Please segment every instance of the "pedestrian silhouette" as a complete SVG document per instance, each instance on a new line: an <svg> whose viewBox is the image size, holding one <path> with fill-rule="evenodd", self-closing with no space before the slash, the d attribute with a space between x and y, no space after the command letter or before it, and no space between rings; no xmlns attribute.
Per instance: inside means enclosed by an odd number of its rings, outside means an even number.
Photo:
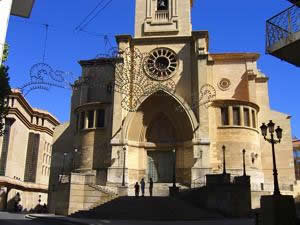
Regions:
<svg viewBox="0 0 300 225"><path fill-rule="evenodd" d="M21 200L19 192L17 192L17 193L14 200L15 200L14 206L15 212L17 212L21 211L21 205L19 204Z"/></svg>
<svg viewBox="0 0 300 225"><path fill-rule="evenodd" d="M135 196L138 197L139 195L139 185L137 181L134 187L135 189Z"/></svg>
<svg viewBox="0 0 300 225"><path fill-rule="evenodd" d="M145 193L145 182L143 177L140 183L141 187L142 197L144 197Z"/></svg>
<svg viewBox="0 0 300 225"><path fill-rule="evenodd" d="M149 189L150 197L154 196L153 195L153 180L154 179L150 178L149 187Z"/></svg>

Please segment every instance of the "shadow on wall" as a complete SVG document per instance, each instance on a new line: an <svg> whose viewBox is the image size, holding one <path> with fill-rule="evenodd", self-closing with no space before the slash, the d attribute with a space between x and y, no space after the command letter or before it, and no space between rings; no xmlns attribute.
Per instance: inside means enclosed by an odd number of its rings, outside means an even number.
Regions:
<svg viewBox="0 0 300 225"><path fill-rule="evenodd" d="M240 100L249 101L249 95L248 80L248 76L247 71L242 77L240 82L237 86L235 90L235 92L233 96L231 96L235 99Z"/></svg>
<svg viewBox="0 0 300 225"><path fill-rule="evenodd" d="M48 209L46 204L42 205L38 204L33 208L27 209L29 208L24 208L24 206L22 204L22 195L17 192L12 198L8 200L6 210L9 212L13 212L17 213L21 212L38 213L48 213Z"/></svg>

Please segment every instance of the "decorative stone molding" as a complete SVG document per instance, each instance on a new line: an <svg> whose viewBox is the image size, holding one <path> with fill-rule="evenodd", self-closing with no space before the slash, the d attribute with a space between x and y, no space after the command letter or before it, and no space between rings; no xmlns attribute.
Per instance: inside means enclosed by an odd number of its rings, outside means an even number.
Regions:
<svg viewBox="0 0 300 225"><path fill-rule="evenodd" d="M223 91L226 91L230 88L231 84L230 80L226 78L222 78L218 84L219 89Z"/></svg>

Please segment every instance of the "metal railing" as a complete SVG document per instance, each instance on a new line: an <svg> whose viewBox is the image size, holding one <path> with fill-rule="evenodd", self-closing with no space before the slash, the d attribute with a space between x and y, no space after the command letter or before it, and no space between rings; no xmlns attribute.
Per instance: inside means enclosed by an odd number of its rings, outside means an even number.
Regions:
<svg viewBox="0 0 300 225"><path fill-rule="evenodd" d="M293 34L300 31L300 7L296 5L294 5L274 16L268 20L267 19L266 26L266 47L267 53L269 48L269 47L282 40L288 40L292 41L293 35L291 34Z"/></svg>

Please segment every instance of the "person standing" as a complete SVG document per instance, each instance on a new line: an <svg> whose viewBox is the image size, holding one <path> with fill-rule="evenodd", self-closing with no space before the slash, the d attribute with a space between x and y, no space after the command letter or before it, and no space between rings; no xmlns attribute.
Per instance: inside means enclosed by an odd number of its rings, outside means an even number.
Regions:
<svg viewBox="0 0 300 225"><path fill-rule="evenodd" d="M21 201L20 195L18 191L17 193L14 200L15 200L14 206L15 210L15 212L19 212L20 210L19 202Z"/></svg>
<svg viewBox="0 0 300 225"><path fill-rule="evenodd" d="M142 197L144 197L145 193L145 182L143 177L140 183L141 187Z"/></svg>
<svg viewBox="0 0 300 225"><path fill-rule="evenodd" d="M138 197L139 195L139 185L137 181L134 187L135 189L135 196Z"/></svg>
<svg viewBox="0 0 300 225"><path fill-rule="evenodd" d="M154 196L153 195L153 180L154 179L150 178L149 187L149 189L150 197Z"/></svg>

